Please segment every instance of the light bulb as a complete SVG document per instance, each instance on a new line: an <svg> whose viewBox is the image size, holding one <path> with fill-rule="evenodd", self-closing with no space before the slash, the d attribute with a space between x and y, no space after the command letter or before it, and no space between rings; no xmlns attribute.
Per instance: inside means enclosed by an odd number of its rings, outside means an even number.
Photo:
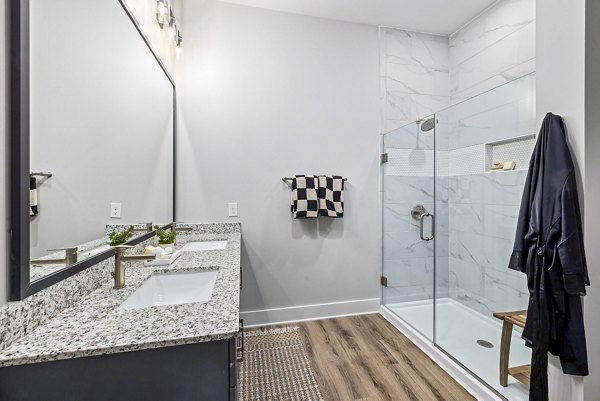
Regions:
<svg viewBox="0 0 600 401"><path fill-rule="evenodd" d="M165 4L161 1L158 4L158 9L157 14L161 17L165 16L167 13L167 9Z"/></svg>
<svg viewBox="0 0 600 401"><path fill-rule="evenodd" d="M169 25L168 33L169 39L172 40L175 38L176 32L176 28L174 23L173 23Z"/></svg>

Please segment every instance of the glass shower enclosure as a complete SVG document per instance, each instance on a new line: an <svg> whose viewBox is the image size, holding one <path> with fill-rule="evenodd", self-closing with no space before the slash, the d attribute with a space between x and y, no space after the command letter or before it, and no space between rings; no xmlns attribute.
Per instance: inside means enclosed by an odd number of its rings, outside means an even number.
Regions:
<svg viewBox="0 0 600 401"><path fill-rule="evenodd" d="M383 186L383 274L385 278L382 296L383 306L446 353L499 394L511 400L528 400L527 391L524 385L511 378L507 387L500 385L499 370L501 322L493 317L493 313L523 310L527 308L528 298L525 276L508 269L520 203L530 158L535 142L535 77L532 73L384 135L384 150L388 161L382 164ZM518 331L513 330L509 366L529 364L530 351L525 347Z"/></svg>

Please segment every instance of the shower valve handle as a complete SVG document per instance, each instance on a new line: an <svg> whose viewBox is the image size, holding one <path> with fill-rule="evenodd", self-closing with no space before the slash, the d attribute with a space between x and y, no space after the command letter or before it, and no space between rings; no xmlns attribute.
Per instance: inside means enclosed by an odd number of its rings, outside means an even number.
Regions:
<svg viewBox="0 0 600 401"><path fill-rule="evenodd" d="M419 219L420 225L420 238L425 241L430 241L434 239L435 233L435 216L431 213L422 213ZM432 231L431 236L427 237L424 236L424 221L425 217L431 217L432 221Z"/></svg>

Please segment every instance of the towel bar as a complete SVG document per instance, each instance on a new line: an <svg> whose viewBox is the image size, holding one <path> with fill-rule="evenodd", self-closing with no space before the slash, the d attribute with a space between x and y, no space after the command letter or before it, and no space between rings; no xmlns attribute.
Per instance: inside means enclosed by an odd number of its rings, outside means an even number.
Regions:
<svg viewBox="0 0 600 401"><path fill-rule="evenodd" d="M293 177L284 177L283 176L282 181L287 182L287 181L291 181L295 178ZM343 180L345 183L348 179L347 178L343 178Z"/></svg>
<svg viewBox="0 0 600 401"><path fill-rule="evenodd" d="M48 178L52 177L52 173L48 172L31 172L30 175L30 177L48 177Z"/></svg>

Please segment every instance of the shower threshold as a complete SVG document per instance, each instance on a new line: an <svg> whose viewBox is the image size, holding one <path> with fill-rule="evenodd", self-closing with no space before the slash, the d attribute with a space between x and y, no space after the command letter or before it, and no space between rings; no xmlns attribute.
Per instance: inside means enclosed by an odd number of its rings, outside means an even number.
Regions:
<svg viewBox="0 0 600 401"><path fill-rule="evenodd" d="M450 298L436 300L436 345L476 376L503 396L512 401L528 401L528 391L522 384L509 377L509 387L502 387L499 382L499 361L502 324L491 316L486 316ZM397 317L402 323L396 326L404 326L415 331L425 340L430 342L433 337L433 300L426 300L392 304L383 307ZM519 331L514 330L511 346L510 359L510 366L524 365L530 362L531 351L524 344ZM482 342L489 346L481 346ZM383 313L384 317L391 319Z"/></svg>

